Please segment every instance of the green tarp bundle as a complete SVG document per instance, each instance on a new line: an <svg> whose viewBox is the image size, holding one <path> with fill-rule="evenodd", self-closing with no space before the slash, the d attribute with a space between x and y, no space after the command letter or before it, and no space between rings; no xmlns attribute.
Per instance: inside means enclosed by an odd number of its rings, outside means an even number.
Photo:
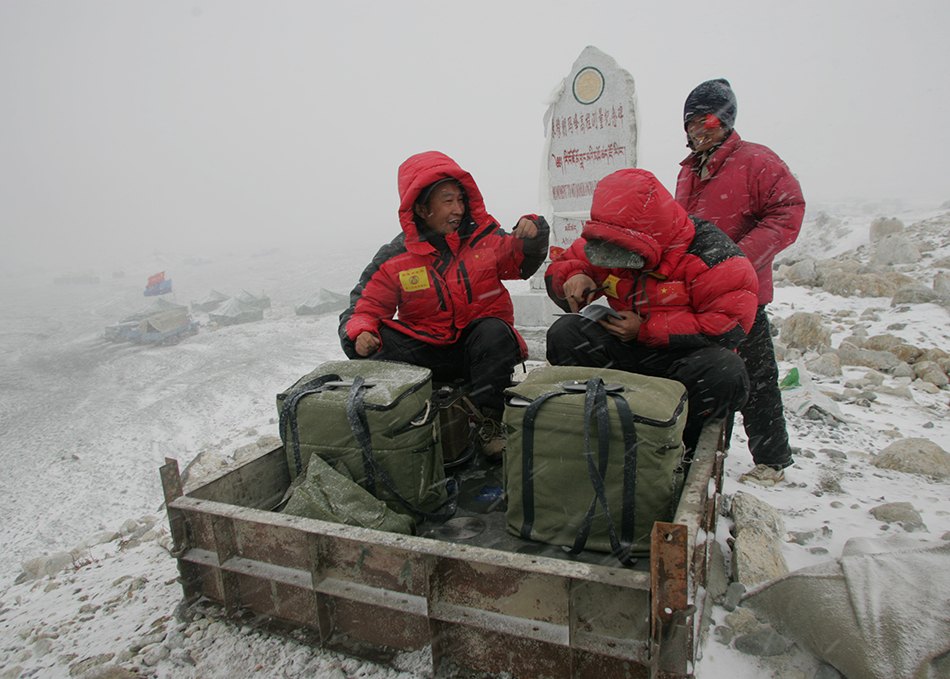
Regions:
<svg viewBox="0 0 950 679"><path fill-rule="evenodd" d="M305 475L298 478L291 489L289 501L282 511L297 516L385 531L412 534L415 522L408 516L393 511L387 507L386 503L373 497L370 493L353 481L347 473L344 465L339 465L340 472L317 456L310 458Z"/></svg>

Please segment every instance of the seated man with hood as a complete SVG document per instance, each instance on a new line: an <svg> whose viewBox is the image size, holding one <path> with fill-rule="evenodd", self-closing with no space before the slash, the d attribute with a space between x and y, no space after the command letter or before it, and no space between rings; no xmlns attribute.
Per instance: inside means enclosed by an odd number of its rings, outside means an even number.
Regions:
<svg viewBox="0 0 950 679"><path fill-rule="evenodd" d="M581 237L549 265L545 277L550 296L560 307L576 312L603 294L619 316L596 321L577 315L560 317L547 332L547 358L552 365L577 365L616 369L683 382L688 392L688 413L683 442L690 460L705 420L723 418L744 405L750 389L743 360L734 352L753 324L757 307L757 277L754 269L737 245L711 223L689 217L652 173L639 169L623 169L601 179L594 192L590 219L584 226Z"/></svg>
<svg viewBox="0 0 950 679"><path fill-rule="evenodd" d="M509 386L514 366L528 357L525 343L514 327L514 306L502 280L531 277L545 259L549 228L544 219L531 214L520 219L512 234L507 234L487 212L481 194L471 175L441 152L425 152L411 157L399 167L398 184L400 199L399 217L402 233L378 251L350 295L350 307L340 315L339 335L347 357L399 361L430 368L434 380L448 382L461 378L472 384L471 400L484 417L480 433L483 451L490 459L501 456L506 443L501 421L504 405L504 389Z"/></svg>

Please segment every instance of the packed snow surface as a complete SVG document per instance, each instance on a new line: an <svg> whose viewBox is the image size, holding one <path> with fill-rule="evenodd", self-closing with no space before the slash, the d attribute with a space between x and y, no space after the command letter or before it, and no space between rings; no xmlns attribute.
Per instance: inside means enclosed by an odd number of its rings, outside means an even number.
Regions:
<svg viewBox="0 0 950 679"><path fill-rule="evenodd" d="M377 244L343 253L270 252L254 257L249 253L158 253L99 272L99 284L52 284L64 271L35 270L4 274L0 281L0 427L3 472L0 485L0 675L7 676L75 677L78 662L116 664L158 677L323 676L415 677L426 669L427 657L406 655L397 670L343 657L244 626L202 619L182 623L175 617L181 594L175 562L167 550L167 529L158 469L170 457L184 469L200 455L213 467L234 464L242 447L277 433L275 396L323 362L343 358L337 334L337 313L297 317L293 309L321 288L347 294ZM929 545L946 538L950 528L950 486L947 482L873 467L869 458L898 438L924 437L950 451L950 391L925 391L911 385L912 399L882 393L871 403L843 401L837 404L848 421L832 427L825 421L788 416L792 444L802 450L783 485L768 489L738 484L738 477L752 466L741 426L737 426L726 468L725 493L752 492L780 511L789 532L820 531L816 542L782 546L791 570L839 557L848 538L880 536L902 528L876 520L868 510L885 502L912 502L927 529L906 536ZM144 282L160 270L174 282L173 302L205 301L212 288L233 296L243 289L272 299L262 321L220 328L208 323L208 312L193 313L200 332L175 344L157 346L106 341L105 328L145 306ZM819 312L833 329L832 344L836 347L864 311L873 308L876 319L866 323L869 335L891 333L921 347L950 349L950 316L944 307L930 303L891 307L889 298L840 298L816 288L779 286L769 310L779 320L797 311ZM866 248L873 210L840 206L828 215L809 214L800 242L778 258L827 257ZM709 639L696 676L746 678L782 675L772 666ZM950 212L895 212L913 234L915 224L926 223L931 247L912 273L926 279L930 263L950 255ZM31 580L21 577L21 564L41 556L67 552L84 545L56 575ZM840 393L846 380L862 378L870 369L845 366L843 378L810 376L820 390ZM797 359L779 362L782 377L800 364ZM715 539L726 545L728 521L723 519ZM526 292L528 284L514 283L511 289Z"/></svg>

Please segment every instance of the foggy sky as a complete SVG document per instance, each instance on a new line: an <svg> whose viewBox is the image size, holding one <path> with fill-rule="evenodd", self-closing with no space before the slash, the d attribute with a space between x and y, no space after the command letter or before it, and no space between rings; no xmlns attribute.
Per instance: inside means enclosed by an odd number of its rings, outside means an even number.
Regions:
<svg viewBox="0 0 950 679"><path fill-rule="evenodd" d="M396 167L411 154L432 149L444 151L474 175L491 214L509 228L520 214L537 211L544 115L550 95L586 45L598 46L634 76L640 110L639 166L654 172L671 191L686 149L681 117L685 96L705 79L726 77L738 94L738 133L775 150L800 178L809 206L861 198L937 206L950 198L947 163L950 144L941 124L949 108L950 6L944 0L912 2L677 2L487 1L479 3L418 2L162 1L2 0L0 18L0 275L14 273L31 262L68 269L121 266L121 260L159 250L199 255L226 242L259 248L341 248L347 243L380 245L397 233Z"/></svg>

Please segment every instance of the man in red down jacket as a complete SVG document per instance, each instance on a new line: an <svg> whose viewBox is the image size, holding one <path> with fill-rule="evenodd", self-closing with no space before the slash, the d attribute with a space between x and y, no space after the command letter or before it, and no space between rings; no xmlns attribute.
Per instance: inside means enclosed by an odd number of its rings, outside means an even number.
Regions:
<svg viewBox="0 0 950 679"><path fill-rule="evenodd" d="M552 365L579 365L608 368L677 380L687 386L689 402L684 444L690 458L705 420L725 417L745 404L749 387L744 364L733 350L744 340L756 314L757 280L753 267L738 247L711 223L689 217L651 172L639 169L623 169L601 179L594 192L590 220L584 226L581 237L549 265L545 275L548 289L556 304L576 312L603 295L620 317L593 321L579 315L562 316L548 329L547 358Z"/></svg>
<svg viewBox="0 0 950 679"><path fill-rule="evenodd" d="M778 381L778 372L766 306L773 299L772 266L774 257L795 241L801 228L805 204L799 183L782 160L767 147L742 140L733 128L737 111L736 97L727 80L720 79L703 82L690 93L685 104L684 121L689 146L693 152L682 162L676 189L676 200L692 216L711 221L739 246L757 271L759 284L758 305L755 321L747 339L737 348L749 374L751 392L742 413L749 446L755 466L740 481L771 486L784 480L784 468L793 463Z"/></svg>
<svg viewBox="0 0 950 679"><path fill-rule="evenodd" d="M527 357L527 346L515 329L512 300L501 280L530 277L545 259L549 229L545 220L532 214L521 218L509 236L487 212L481 194L471 175L441 152L425 152L411 157L400 166L398 174L400 235L379 250L351 293L349 308L341 314L339 332L343 349L348 358L401 361L430 368L436 381L470 380L472 387L471 399L484 417L481 428L482 450L491 459L501 455L506 444L501 419L504 406L504 389L509 386L513 367Z"/></svg>

